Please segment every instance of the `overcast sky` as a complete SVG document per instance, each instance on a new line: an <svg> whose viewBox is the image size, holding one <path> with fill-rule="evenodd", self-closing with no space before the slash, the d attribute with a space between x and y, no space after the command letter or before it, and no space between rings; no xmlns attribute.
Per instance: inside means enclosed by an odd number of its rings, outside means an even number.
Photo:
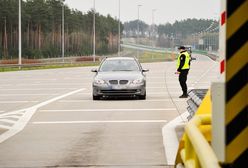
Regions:
<svg viewBox="0 0 248 168"><path fill-rule="evenodd" d="M121 9L120 20L123 22L138 19L138 9L137 5L142 5L140 8L140 19L148 24L152 24L152 9L157 9L154 13L154 20L155 24L163 24L168 22L173 23L177 20L181 20L189 18L217 19L220 8L220 0L120 0L121 4ZM118 17L118 6L119 0L95 0L96 6L96 11L103 15L109 14L113 17ZM65 0L65 2L70 8L74 8L79 10L83 12L86 12L92 8L93 8L93 0Z"/></svg>

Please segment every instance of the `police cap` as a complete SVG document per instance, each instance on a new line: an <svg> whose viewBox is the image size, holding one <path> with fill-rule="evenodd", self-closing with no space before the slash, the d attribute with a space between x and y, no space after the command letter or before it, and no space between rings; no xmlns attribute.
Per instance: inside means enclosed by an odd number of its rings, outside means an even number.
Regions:
<svg viewBox="0 0 248 168"><path fill-rule="evenodd" d="M182 49L183 50L187 49L183 46L179 46L178 49L178 50Z"/></svg>

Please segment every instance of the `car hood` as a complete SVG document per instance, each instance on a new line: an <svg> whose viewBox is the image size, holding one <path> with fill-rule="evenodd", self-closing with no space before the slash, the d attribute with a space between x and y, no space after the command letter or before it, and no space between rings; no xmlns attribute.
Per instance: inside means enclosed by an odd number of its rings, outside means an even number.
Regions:
<svg viewBox="0 0 248 168"><path fill-rule="evenodd" d="M144 78L144 76L141 72L129 71L131 72L121 71L118 71L114 72L98 72L98 73L95 78L101 79L104 80L133 80L137 79Z"/></svg>

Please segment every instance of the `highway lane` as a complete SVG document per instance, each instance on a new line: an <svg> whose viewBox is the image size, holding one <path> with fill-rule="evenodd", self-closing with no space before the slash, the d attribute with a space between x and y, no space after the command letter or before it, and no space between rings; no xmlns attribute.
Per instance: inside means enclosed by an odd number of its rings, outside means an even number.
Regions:
<svg viewBox="0 0 248 168"><path fill-rule="evenodd" d="M27 71L13 72L5 72L0 74L0 105L2 113L17 110L22 108L26 108L48 99L76 89L84 86L87 82L89 83L92 79L92 74L88 72L91 70L87 67L73 72L73 80L70 75L71 75L70 71L74 71L74 69L68 68L65 72L60 69L44 70Z"/></svg>
<svg viewBox="0 0 248 168"><path fill-rule="evenodd" d="M114 100L109 99L98 101L92 101L91 92L91 82L94 74L90 72L91 67L72 68L48 70L0 73L0 87L0 127L5 123L1 123L1 115L7 114L11 111L33 107L38 104L39 106L23 130L0 144L0 167L41 167L50 166L69 167L78 166L101 167L120 167L124 166L129 167L166 167L167 163L163 143L161 130L164 125L186 111L186 99L178 99L181 92L177 77L174 73L175 69L175 62L165 62L161 63L148 63L141 65L151 70L147 74L147 100L120 99ZM189 87L193 88L208 88L211 81L218 79L218 68L215 63L207 58L198 55L198 60L192 63L192 68L189 75L188 82ZM0 138L7 133L6 129L0 128ZM78 91L67 96L66 94L73 91ZM31 113L30 109L22 113ZM62 94L64 97L59 98Z"/></svg>

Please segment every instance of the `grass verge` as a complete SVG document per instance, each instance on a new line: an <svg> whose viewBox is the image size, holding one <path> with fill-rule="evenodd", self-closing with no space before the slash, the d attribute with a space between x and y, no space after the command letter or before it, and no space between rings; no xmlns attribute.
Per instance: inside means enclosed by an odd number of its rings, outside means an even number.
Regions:
<svg viewBox="0 0 248 168"><path fill-rule="evenodd" d="M139 58L140 62L146 63L149 62L159 62L170 61L174 61L176 57L176 54L171 53L167 53L151 52L143 52L140 56Z"/></svg>

